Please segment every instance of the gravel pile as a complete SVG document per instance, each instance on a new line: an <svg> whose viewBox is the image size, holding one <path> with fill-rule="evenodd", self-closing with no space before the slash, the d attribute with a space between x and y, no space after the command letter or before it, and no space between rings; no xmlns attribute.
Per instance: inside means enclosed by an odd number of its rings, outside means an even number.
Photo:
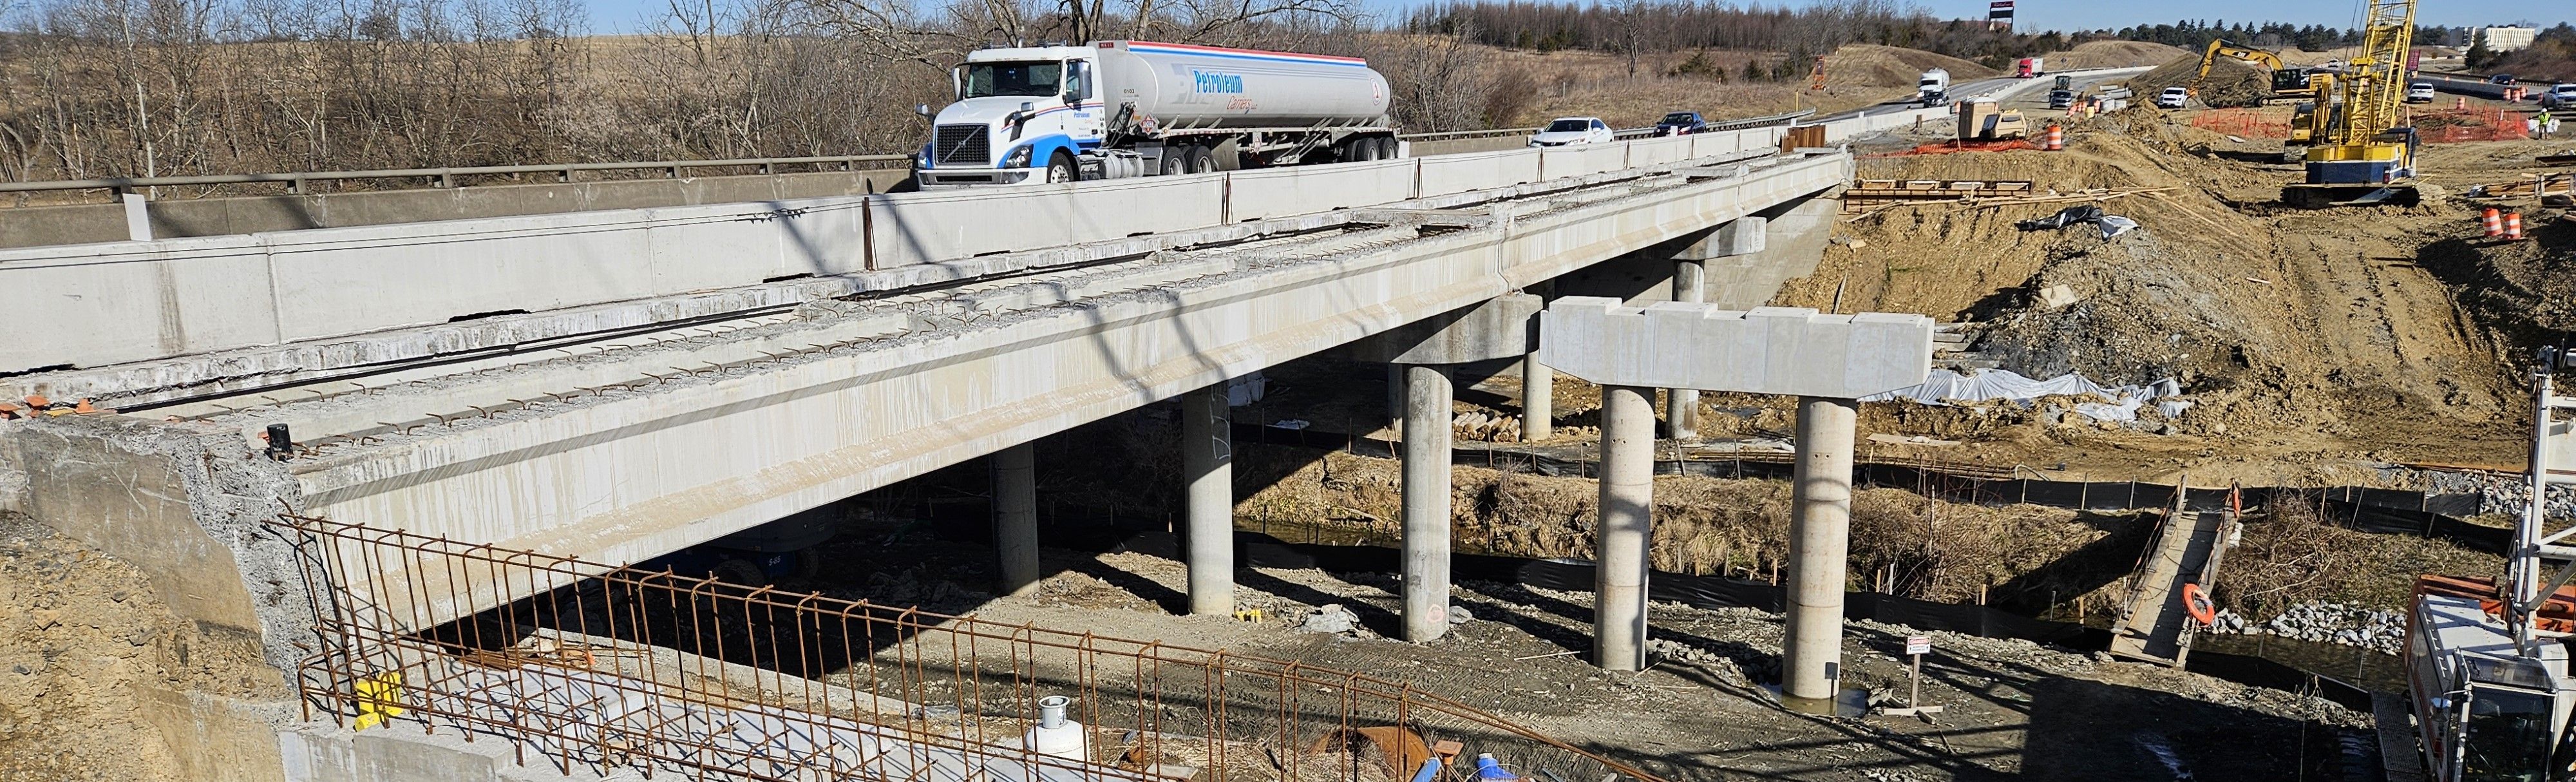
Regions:
<svg viewBox="0 0 2576 782"><path fill-rule="evenodd" d="M2269 635L2298 640L2364 648L2388 654L2397 654L2402 647L2406 621L2402 613L2320 601L2310 601L2294 605L2268 621L2256 622L2226 609L2220 610L2208 631L2217 633L2247 635Z"/></svg>
<svg viewBox="0 0 2576 782"><path fill-rule="evenodd" d="M2478 489L2481 494L2481 513L2519 515L2524 509L2530 495L2527 482L2517 479L2488 481ZM2546 514L2553 517L2576 516L2576 486L2555 485L2550 488L2546 505Z"/></svg>

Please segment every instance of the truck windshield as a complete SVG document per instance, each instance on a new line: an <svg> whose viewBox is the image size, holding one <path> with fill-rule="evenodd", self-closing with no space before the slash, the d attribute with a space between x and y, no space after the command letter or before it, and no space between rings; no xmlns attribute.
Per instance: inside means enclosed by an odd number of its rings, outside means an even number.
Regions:
<svg viewBox="0 0 2576 782"><path fill-rule="evenodd" d="M2550 749L2550 702L2547 695L2526 691L2473 685L2462 737L2462 782L2543 782Z"/></svg>
<svg viewBox="0 0 2576 782"><path fill-rule="evenodd" d="M1056 96L1062 92L1062 64L1056 61L1038 62L995 62L967 63L961 98L997 96Z"/></svg>

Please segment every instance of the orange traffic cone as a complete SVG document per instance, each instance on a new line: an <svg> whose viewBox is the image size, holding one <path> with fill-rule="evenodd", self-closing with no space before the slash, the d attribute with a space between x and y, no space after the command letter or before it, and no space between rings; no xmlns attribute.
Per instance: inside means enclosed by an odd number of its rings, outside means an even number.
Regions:
<svg viewBox="0 0 2576 782"><path fill-rule="evenodd" d="M2524 237L2522 219L2520 213L2507 213L2504 217L2504 239L2511 241L2518 241Z"/></svg>
<svg viewBox="0 0 2576 782"><path fill-rule="evenodd" d="M2493 208L2486 208L2481 217L2484 238L2495 238L2503 235L2504 231L2500 210Z"/></svg>

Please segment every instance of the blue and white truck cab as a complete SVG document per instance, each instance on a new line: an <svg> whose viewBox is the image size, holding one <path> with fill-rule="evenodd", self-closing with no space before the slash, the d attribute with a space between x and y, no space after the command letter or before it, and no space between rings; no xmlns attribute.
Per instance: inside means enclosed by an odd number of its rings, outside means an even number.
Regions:
<svg viewBox="0 0 2576 782"><path fill-rule="evenodd" d="M933 119L931 137L915 158L915 177L923 188L1050 183L1210 171L1247 167L1392 158L1400 151L1387 117L1388 93L1385 79L1356 58L1131 41L1105 41L1087 45L996 48L974 51L952 73L955 101L933 113L926 104L915 110Z"/></svg>

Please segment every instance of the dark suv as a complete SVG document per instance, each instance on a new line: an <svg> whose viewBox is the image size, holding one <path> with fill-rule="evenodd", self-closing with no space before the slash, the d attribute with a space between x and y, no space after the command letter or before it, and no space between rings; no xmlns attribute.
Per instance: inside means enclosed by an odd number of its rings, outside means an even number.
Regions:
<svg viewBox="0 0 2576 782"><path fill-rule="evenodd" d="M1696 111L1681 111L1667 114L1655 125L1655 135L1662 136L1684 135L1702 132L1706 127L1706 123Z"/></svg>

